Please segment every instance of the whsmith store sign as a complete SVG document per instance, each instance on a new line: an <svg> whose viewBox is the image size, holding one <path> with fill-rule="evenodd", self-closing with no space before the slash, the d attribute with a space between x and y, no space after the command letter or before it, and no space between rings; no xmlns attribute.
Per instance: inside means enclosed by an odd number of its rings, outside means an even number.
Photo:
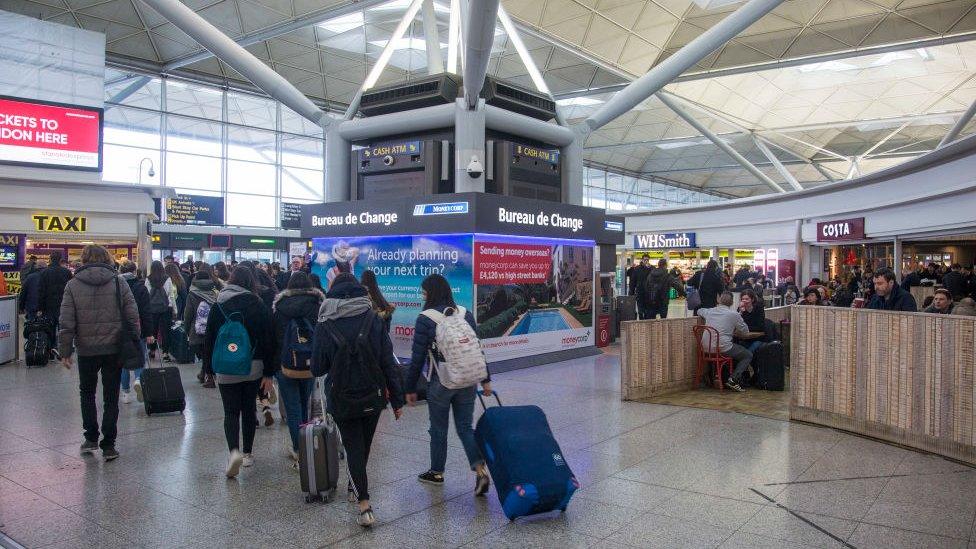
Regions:
<svg viewBox="0 0 976 549"><path fill-rule="evenodd" d="M696 248L696 233L692 232L684 232L680 233L646 233L634 235L634 249L685 249Z"/></svg>

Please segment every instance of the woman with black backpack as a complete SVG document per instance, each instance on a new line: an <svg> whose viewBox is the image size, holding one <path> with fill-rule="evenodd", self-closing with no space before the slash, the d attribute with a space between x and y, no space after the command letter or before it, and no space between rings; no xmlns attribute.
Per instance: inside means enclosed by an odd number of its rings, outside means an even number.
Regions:
<svg viewBox="0 0 976 549"><path fill-rule="evenodd" d="M321 291L312 287L307 274L297 270L288 279L287 288L277 295L273 304L273 322L275 330L276 352L280 367L276 374L280 396L285 409L291 444L288 448L288 454L297 467L299 444L299 425L309 418L308 404L315 382L310 367L312 342L320 306L324 296Z"/></svg>
<svg viewBox="0 0 976 549"><path fill-rule="evenodd" d="M391 342L382 322L373 311L366 290L351 273L341 273L334 280L320 308L313 346L312 371L316 377L326 375L327 410L335 420L341 434L351 481L348 500L357 502L359 514L357 521L362 527L371 527L376 520L370 504L366 468L372 441L381 413L389 402L394 411L395 418L399 420L404 402L399 373L394 362Z"/></svg>
<svg viewBox="0 0 976 549"><path fill-rule="evenodd" d="M274 362L274 343L269 315L262 301L254 291L255 281L250 271L244 268L235 268L227 284L219 293L216 301L209 312L204 342L205 360L209 360L214 371L224 408L224 431L230 454L226 472L227 478L236 478L241 467L253 466L252 448L257 426L256 401L259 390L273 388ZM242 372L229 373L223 369L229 365L237 366L242 363L246 366ZM246 331L242 339L238 339L240 324ZM250 356L237 354L250 350Z"/></svg>
<svg viewBox="0 0 976 549"><path fill-rule="evenodd" d="M424 299L423 312L416 320L412 346L412 358L406 383L408 404L414 405L417 399L416 388L422 370L430 355L431 359L427 397L430 422L430 443L431 465L429 470L419 475L418 480L424 483L440 486L444 484L444 474L447 456L447 439L450 413L453 409L455 429L462 444L472 470L476 472L475 494L482 497L490 488L490 479L484 459L476 444L472 426L476 395L477 381L467 388L449 389L442 384L438 375L436 361L443 361L435 346L438 324L446 322L447 318L462 311L466 321L476 333L475 321L471 311L458 308L453 298L453 293L448 281L441 274L431 274L420 283ZM480 382L486 397L491 395L490 375ZM440 320L435 322L434 317L439 315Z"/></svg>

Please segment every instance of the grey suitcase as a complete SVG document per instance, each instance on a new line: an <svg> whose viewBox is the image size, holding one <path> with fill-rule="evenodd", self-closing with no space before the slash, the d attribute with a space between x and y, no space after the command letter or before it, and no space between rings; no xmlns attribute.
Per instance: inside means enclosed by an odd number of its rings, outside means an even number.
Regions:
<svg viewBox="0 0 976 549"><path fill-rule="evenodd" d="M309 409L313 420L300 426L299 445L299 466L301 486L306 502L310 503L316 501L331 502L337 490L339 474L339 465L341 450L341 441L338 429L331 417L326 414L324 396L320 388L322 382L316 379L316 389L312 393ZM321 399L315 397L320 394Z"/></svg>

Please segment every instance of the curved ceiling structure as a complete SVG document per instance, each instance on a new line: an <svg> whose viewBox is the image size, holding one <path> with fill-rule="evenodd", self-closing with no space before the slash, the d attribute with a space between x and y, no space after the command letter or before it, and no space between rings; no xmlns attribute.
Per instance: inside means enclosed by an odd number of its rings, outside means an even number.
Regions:
<svg viewBox="0 0 976 549"><path fill-rule="evenodd" d="M785 189L807 188L876 171L932 150L976 99L976 2L966 0L788 0L664 88L677 105ZM621 87L659 63L743 4L737 0L502 0L528 52L571 124L585 118ZM378 60L411 2L407 0L337 2L330 0L185 0L185 4L246 48L319 105L334 111L344 111ZM657 98L653 98L587 137L583 156L590 165L729 197L744 197L776 191L736 162ZM249 82L139 0L0 0L0 9L106 33L108 60L116 71L107 81L107 97L138 87L138 74L165 73L247 88ZM376 85L404 82L429 74L427 48L439 47L443 58L448 54L450 12L449 0L434 0L432 10L436 25L425 22L422 11L398 41ZM534 81L512 37L498 24L489 69L491 75L533 88ZM437 38L428 37L425 28L436 29ZM975 131L971 122L960 135Z"/></svg>

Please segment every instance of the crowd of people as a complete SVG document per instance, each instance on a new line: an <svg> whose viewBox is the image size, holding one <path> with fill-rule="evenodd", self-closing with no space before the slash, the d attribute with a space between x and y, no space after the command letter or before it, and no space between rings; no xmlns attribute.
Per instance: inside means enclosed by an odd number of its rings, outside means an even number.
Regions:
<svg viewBox="0 0 976 549"><path fill-rule="evenodd" d="M452 289L445 277L434 273L422 281L423 313L416 319L411 362L401 369L394 356L388 327L393 308L383 297L373 272L365 270L360 281L350 272L339 273L325 289L300 258L294 258L286 272L277 266L246 261L210 265L191 259L181 264L168 257L152 263L145 278L130 260L118 264L104 247L89 244L82 252L80 264L68 270L59 251L51 253L48 265L34 257L28 269L22 310L28 318L50 317L58 327L51 354L68 370L77 367L84 438L80 450L84 455L100 450L106 462L119 458L116 442L120 401L131 402L130 391L141 401L140 375L158 357L160 362L173 361L172 353L181 345L187 344L202 364L197 378L204 387L218 388L224 411L223 425L228 451L226 477L235 478L254 463L254 447L259 413L271 418L269 404L280 397L289 435L285 455L298 469L300 425L312 419L316 378L323 378L324 409L333 416L341 436L349 476L347 488L349 502L358 505L357 523L367 528L376 522L370 501L366 468L379 417L387 406L399 420L406 405L415 405L421 376L425 378L430 426L430 469L419 474L418 481L438 486L444 484L450 414L474 475L476 495L483 496L491 485L484 458L475 442L472 424L478 383L450 390L439 382L438 366L444 360L435 343L439 324L459 313L474 330L474 316L454 302ZM355 387L378 382L378 402L365 413L350 414L346 395ZM137 338L143 354L142 367L130 370L121 367L125 338ZM103 388L103 410L100 424L95 401L99 377ZM491 396L490 376L480 383L484 394ZM244 369L232 372L229 365L243 361Z"/></svg>

